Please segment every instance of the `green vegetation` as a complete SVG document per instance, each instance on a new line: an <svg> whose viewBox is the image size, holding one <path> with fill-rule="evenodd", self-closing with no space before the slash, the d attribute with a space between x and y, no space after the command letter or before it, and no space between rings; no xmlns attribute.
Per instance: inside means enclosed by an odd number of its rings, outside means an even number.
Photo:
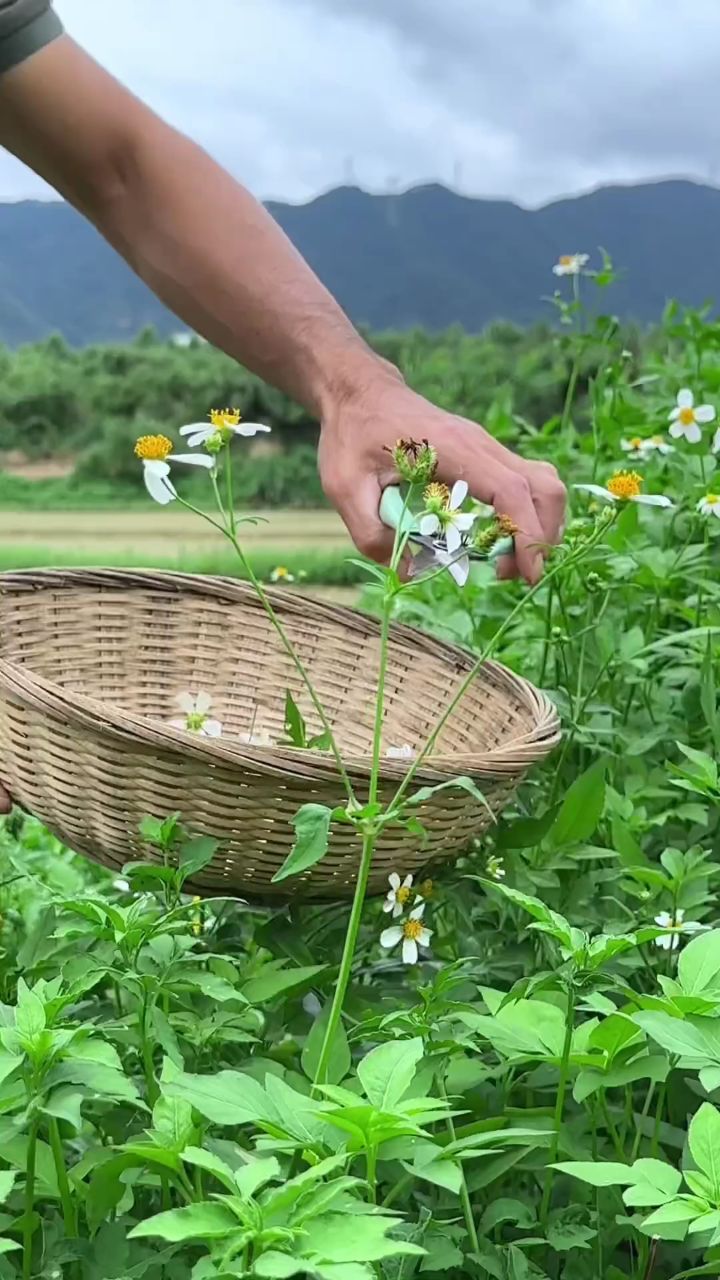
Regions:
<svg viewBox="0 0 720 1280"><path fill-rule="evenodd" d="M293 901L293 877L321 860L337 828L351 824L362 836L362 869L367 872L378 831L391 822L423 847L423 800L413 773L438 724L403 743L384 740L382 680L378 685L368 786L338 772L336 808L315 802L285 815L296 842L281 872L290 896L287 908L193 898L188 877L221 852L206 831L185 832L177 815L154 814L140 828L148 861L128 863L119 881L60 847L36 819L17 812L0 826L0 1198L0 1280L284 1280L688 1280L720 1270L720 617L717 408L720 400L720 324L671 307L657 330L631 349L612 321L592 322L571 302L559 332L492 340L407 338L418 359L409 374L464 409L489 393L469 354L501 361L494 402L481 410L498 434L555 461L571 487L568 527L538 587L496 580L487 564L476 565L464 590L443 573L406 587L391 568L368 567L384 633L391 616L460 640L482 661L489 652L547 691L561 712L564 741L544 767L532 770L496 825L452 866L440 861L411 884L399 864L388 901L365 901L360 870L354 905ZM301 682L297 704L276 690L292 741L304 740L316 706ZM161 367L178 354L150 342L137 359ZM477 799L484 777L451 777L447 781ZM681 407L688 436L666 434L669 414ZM222 460L244 470L243 442L234 442ZM188 730L201 731L206 713L194 703ZM547 396L548 416L526 409L533 397ZM562 374L548 388L543 377L554 360ZM236 540L235 522L223 513L225 535ZM406 723L421 723L424 708L411 707ZM59 767L40 752L39 768Z"/></svg>

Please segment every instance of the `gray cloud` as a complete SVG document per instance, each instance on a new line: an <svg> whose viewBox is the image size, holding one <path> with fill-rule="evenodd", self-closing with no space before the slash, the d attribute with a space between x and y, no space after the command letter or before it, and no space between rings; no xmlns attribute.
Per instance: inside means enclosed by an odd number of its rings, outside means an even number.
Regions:
<svg viewBox="0 0 720 1280"><path fill-rule="evenodd" d="M715 0L688 0L681 10L674 0L208 0L116 0L112 5L90 0L55 0L70 33L152 107L196 139L260 196L301 200L350 177L373 190L431 179L454 181L471 194L510 196L530 204L601 183L680 173L707 179L720 175L717 141L717 68L720 57L720 10ZM40 182L8 157L0 156L0 198L44 193Z"/></svg>

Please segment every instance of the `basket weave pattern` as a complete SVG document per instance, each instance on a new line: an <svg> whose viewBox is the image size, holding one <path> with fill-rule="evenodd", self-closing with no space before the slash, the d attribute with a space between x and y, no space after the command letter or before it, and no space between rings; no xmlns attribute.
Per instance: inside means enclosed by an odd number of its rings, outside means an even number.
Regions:
<svg viewBox="0 0 720 1280"><path fill-rule="evenodd" d="M360 853L358 836L350 826L334 824L327 856L303 876L274 886L271 881L293 845L292 816L309 801L335 807L345 797L332 754L312 750L244 745L237 736L249 732L282 738L285 692L289 687L313 733L322 730L304 686L250 586L234 580L172 573L99 570L0 573L0 775L19 804L38 816L66 844L118 871L127 860L154 856L137 834L141 818L180 811L187 830L219 839L217 856L192 884L194 893L341 899L352 894ZM466 773L476 780L494 815L500 812L528 767L543 758L559 741L558 716L549 701L526 681L495 663L487 663L446 725L429 760L416 773L418 787ZM268 593L312 678L361 801L367 794L379 650L379 624L358 612L275 588ZM402 625L391 628L382 749L407 744L419 751L474 659L465 652ZM415 872L435 859L456 857L492 821L485 807L466 792L447 788L417 809L429 835L425 844L399 827L386 828L377 844L369 892L384 892L390 871ZM224 735L213 740L169 728L178 692L209 692ZM383 758L380 798L390 800L408 765Z"/></svg>

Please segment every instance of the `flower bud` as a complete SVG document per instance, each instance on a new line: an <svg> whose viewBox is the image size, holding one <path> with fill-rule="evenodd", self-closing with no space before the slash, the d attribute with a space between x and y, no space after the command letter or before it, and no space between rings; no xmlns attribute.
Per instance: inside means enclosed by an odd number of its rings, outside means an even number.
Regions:
<svg viewBox="0 0 720 1280"><path fill-rule="evenodd" d="M427 484L433 479L437 465L437 451L426 439L420 442L409 439L399 438L392 449L388 450L391 454L397 472L400 478L410 484Z"/></svg>

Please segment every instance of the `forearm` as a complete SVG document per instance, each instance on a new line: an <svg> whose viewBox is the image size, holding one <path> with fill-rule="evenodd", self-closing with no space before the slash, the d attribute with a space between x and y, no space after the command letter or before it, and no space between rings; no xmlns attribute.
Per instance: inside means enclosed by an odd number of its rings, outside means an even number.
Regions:
<svg viewBox="0 0 720 1280"><path fill-rule="evenodd" d="M189 325L265 379L287 392L320 418L342 398L390 371L370 350L333 299L262 206L200 148L167 125L117 83L66 36L0 80L0 141L20 155L82 211L167 305Z"/></svg>
<svg viewBox="0 0 720 1280"><path fill-rule="evenodd" d="M153 123L124 158L122 181L89 212L99 229L166 304L188 324L272 384L294 397L320 418L326 405L378 372L379 363L344 314L263 207L194 144L159 122Z"/></svg>

